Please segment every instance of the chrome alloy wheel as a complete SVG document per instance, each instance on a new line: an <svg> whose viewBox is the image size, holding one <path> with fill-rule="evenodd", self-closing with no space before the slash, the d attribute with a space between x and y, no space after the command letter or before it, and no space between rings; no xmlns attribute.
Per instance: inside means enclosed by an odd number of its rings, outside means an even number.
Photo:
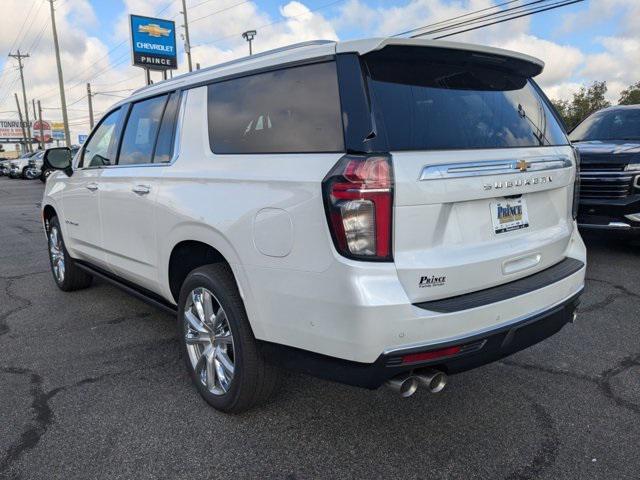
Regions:
<svg viewBox="0 0 640 480"><path fill-rule="evenodd" d="M54 276L55 276L58 283L63 284L65 277L65 256L60 233L57 227L52 226L49 235L49 248Z"/></svg>
<svg viewBox="0 0 640 480"><path fill-rule="evenodd" d="M206 288L198 287L191 291L187 298L184 310L183 326L184 338L191 365L197 377L210 393L217 395L222 395L228 392L234 377L235 363L235 354L233 337L226 314L216 297Z"/></svg>

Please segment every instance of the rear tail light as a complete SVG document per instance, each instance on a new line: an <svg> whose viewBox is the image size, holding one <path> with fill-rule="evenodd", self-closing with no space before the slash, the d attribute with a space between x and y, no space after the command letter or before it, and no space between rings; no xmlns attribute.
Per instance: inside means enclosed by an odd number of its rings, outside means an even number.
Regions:
<svg viewBox="0 0 640 480"><path fill-rule="evenodd" d="M323 181L323 193L327 217L335 247L342 256L359 260L384 261L392 261L392 236L393 178L391 158L387 155L374 155L366 156L346 155L336 164Z"/></svg>
<svg viewBox="0 0 640 480"><path fill-rule="evenodd" d="M575 175L573 197L572 212L572 216L574 220L577 218L579 205L580 187L580 155L578 150L574 146L573 151L574 151L575 167Z"/></svg>

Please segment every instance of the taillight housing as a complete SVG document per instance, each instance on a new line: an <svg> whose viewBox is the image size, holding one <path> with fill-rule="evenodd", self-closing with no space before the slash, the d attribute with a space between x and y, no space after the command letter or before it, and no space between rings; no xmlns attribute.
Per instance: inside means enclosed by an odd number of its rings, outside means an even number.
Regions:
<svg viewBox="0 0 640 480"><path fill-rule="evenodd" d="M573 147L575 163L575 171L574 188L573 195L572 214L573 220L577 219L578 211L579 207L580 187L580 154L578 150L574 147Z"/></svg>
<svg viewBox="0 0 640 480"><path fill-rule="evenodd" d="M392 261L393 168L390 155L346 155L340 159L325 178L322 185L327 219L335 247L340 254L348 258L371 261Z"/></svg>

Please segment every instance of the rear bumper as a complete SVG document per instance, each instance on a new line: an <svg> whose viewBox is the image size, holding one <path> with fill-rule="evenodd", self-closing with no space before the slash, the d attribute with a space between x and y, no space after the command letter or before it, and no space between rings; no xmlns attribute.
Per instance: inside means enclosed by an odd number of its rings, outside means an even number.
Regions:
<svg viewBox="0 0 640 480"><path fill-rule="evenodd" d="M634 220L633 216L637 214L636 218L640 218L640 195L631 195L621 199L589 199L581 200L577 221L580 228L585 229L626 231L630 233L640 233L640 221Z"/></svg>
<svg viewBox="0 0 640 480"><path fill-rule="evenodd" d="M370 389L378 388L387 380L403 373L428 366L442 370L450 374L460 373L498 360L535 344L557 333L567 323L572 321L582 290L552 307L515 322L478 334L452 341L431 345L427 349L419 347L395 350L391 352L381 354L374 363L369 364L350 361L327 356L291 347L267 342L261 342L261 348L266 360L281 367L338 382ZM433 360L403 364L403 356L411 354L428 352L456 346L461 347L461 352Z"/></svg>

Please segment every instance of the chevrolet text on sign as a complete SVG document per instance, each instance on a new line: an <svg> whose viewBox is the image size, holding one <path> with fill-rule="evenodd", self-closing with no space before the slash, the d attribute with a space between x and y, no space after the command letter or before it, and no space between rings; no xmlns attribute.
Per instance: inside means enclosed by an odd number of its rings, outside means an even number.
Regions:
<svg viewBox="0 0 640 480"><path fill-rule="evenodd" d="M177 59L175 29L175 24L173 21L136 15L130 15L130 20L132 51L132 65L156 70L177 69Z"/></svg>

